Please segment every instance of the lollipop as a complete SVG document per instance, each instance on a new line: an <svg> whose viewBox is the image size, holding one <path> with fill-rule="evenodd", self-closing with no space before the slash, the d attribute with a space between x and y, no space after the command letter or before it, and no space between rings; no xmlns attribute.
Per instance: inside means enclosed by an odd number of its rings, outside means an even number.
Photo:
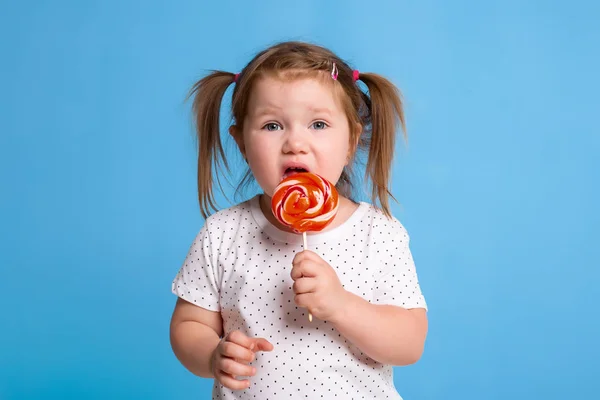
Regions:
<svg viewBox="0 0 600 400"><path fill-rule="evenodd" d="M338 210L339 198L336 188L324 178L316 174L307 172L302 172L290 176L281 181L275 190L271 203L273 214L283 224L291 228L294 232L303 234L304 249L307 249L306 231L320 231L332 222ZM309 320L312 321L312 316L309 312Z"/></svg>

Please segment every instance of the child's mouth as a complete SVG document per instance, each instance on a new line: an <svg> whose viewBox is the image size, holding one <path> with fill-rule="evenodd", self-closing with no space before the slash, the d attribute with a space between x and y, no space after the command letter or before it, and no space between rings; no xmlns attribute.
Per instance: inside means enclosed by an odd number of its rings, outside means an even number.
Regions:
<svg viewBox="0 0 600 400"><path fill-rule="evenodd" d="M291 167L286 169L282 178L283 179L287 178L294 175L298 173L304 172L308 172L306 169L302 168Z"/></svg>

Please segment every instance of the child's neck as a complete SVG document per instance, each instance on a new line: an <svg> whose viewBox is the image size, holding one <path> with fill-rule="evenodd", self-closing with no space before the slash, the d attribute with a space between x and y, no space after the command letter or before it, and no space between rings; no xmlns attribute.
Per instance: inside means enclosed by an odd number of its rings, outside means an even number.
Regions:
<svg viewBox="0 0 600 400"><path fill-rule="evenodd" d="M342 196L339 196L339 209L333 221L324 229L320 232L324 232L335 228L343 224L354 212L358 208L358 204ZM259 200L261 210L267 220L279 229L286 232L293 232L290 228L282 224L273 214L271 207L271 198L265 194L261 194ZM319 233L319 232L307 232L307 235Z"/></svg>

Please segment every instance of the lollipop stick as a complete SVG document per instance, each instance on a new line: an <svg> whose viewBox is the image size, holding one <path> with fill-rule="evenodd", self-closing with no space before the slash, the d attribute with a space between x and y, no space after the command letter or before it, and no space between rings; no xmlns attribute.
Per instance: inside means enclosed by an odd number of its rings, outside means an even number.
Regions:
<svg viewBox="0 0 600 400"><path fill-rule="evenodd" d="M308 246L307 245L307 239L306 232L303 232L303 249L306 250ZM312 315L309 311L309 322L312 322Z"/></svg>

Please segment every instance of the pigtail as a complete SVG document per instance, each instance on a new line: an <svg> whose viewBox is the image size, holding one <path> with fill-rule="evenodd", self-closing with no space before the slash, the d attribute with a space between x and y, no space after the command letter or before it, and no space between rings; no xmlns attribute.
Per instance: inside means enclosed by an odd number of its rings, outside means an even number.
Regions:
<svg viewBox="0 0 600 400"><path fill-rule="evenodd" d="M360 73L359 79L366 84L369 92L369 98L366 103L370 115L371 135L370 146L366 168L366 172L372 183L372 199L374 203L378 199L385 214L391 218L388 196L396 200L388 188L391 175L391 169L395 146L395 140L398 124L402 128L404 135L406 135L404 114L401 95L397 87L386 78L374 73Z"/></svg>
<svg viewBox="0 0 600 400"><path fill-rule="evenodd" d="M218 171L224 166L229 172L229 167L226 160L220 136L220 128L219 124L221 103L223 96L230 84L234 81L235 75L231 73L220 71L213 72L196 83L190 92L189 97L194 96L192 110L195 118L198 152L197 176L198 196L201 214L206 219L211 208L215 210L217 209L213 191L213 165L217 170L217 182L222 190Z"/></svg>

